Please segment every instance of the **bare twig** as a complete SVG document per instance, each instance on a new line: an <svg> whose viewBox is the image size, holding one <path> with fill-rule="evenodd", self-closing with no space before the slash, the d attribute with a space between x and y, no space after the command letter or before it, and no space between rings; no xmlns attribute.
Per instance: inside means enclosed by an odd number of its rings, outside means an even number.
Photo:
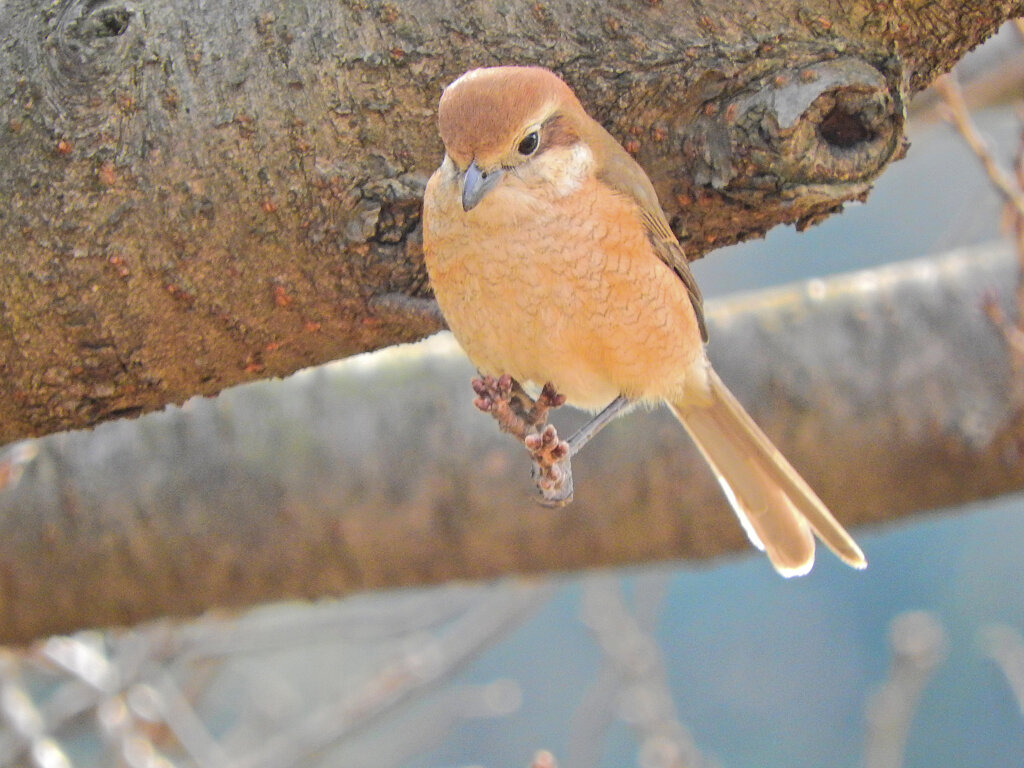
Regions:
<svg viewBox="0 0 1024 768"><path fill-rule="evenodd" d="M547 423L549 412L565 404L565 396L558 393L551 383L546 383L536 399L532 398L514 378L507 374L497 377L485 375L471 381L476 396L474 406L494 418L500 430L513 436L525 446L532 460L532 475L540 495L539 502L548 506L561 506L572 501L573 486L570 445L560 438L554 426Z"/></svg>
<svg viewBox="0 0 1024 768"><path fill-rule="evenodd" d="M1010 227L1013 232L1018 261L1018 271L1016 283L1016 319L1010 319L1003 311L993 290L983 295L982 308L989 320L1000 332L1008 348L1017 378L1016 390L1018 399L1024 398L1024 383L1020 380L1024 371L1024 131L1015 154L1012 175L1002 168L978 129L967 107L955 71L939 77L933 85L946 107L945 115L979 160L993 186L1003 197L1011 220Z"/></svg>
<svg viewBox="0 0 1024 768"><path fill-rule="evenodd" d="M946 117L953 125L982 164L986 173L994 186L1014 209L1019 216L1024 216L1024 197L1008 172L1000 166L987 143L978 130L968 111L960 86L955 74L951 72L936 79L933 86L943 99L947 107Z"/></svg>

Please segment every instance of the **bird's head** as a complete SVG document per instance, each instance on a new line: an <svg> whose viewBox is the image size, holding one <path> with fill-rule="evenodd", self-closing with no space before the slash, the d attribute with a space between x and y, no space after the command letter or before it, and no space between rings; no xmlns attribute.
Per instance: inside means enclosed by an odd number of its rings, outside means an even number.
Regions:
<svg viewBox="0 0 1024 768"><path fill-rule="evenodd" d="M567 193L577 186L593 159L582 136L590 120L571 89L554 72L538 67L494 67L471 70L452 82L443 92L438 109L439 130L447 155L460 182L463 208L468 212L509 175L530 186L547 184L554 194Z"/></svg>

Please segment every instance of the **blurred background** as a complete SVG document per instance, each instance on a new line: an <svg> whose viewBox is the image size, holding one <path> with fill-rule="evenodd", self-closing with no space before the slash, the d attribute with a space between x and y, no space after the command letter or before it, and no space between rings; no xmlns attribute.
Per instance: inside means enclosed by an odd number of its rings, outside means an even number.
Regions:
<svg viewBox="0 0 1024 768"><path fill-rule="evenodd" d="M458 766L600 768L615 766L816 766L919 767L939 765L1002 768L1024 762L1024 498L1013 496L854 532L871 565L858 573L823 555L808 578L783 581L757 551L696 566L654 566L545 579L526 579L364 595L342 601L270 606L244 614L51 639L28 650L0 650L0 766L311 766L444 768ZM693 268L707 298L939 253L1003 238L1004 201L965 140L944 120L942 99L929 92L912 105L909 155L886 171L867 201L803 233L776 228L765 239L715 252ZM1013 169L1021 145L1024 43L1013 26L966 59L957 71L975 122L1002 167Z"/></svg>

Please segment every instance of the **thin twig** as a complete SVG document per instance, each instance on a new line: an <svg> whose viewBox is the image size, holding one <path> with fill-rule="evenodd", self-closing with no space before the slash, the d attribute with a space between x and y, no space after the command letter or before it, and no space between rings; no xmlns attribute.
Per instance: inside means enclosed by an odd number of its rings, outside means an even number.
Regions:
<svg viewBox="0 0 1024 768"><path fill-rule="evenodd" d="M935 80L934 87L946 106L945 115L980 161L992 184L1003 197L1011 218L1011 226L1019 265L1016 288L1016 319L1012 320L1006 316L994 291L987 292L982 299L982 308L989 320L1002 336L1010 353L1012 364L1019 377L1024 368L1024 132L1015 155L1012 175L1001 167L971 117L955 72L951 72ZM1024 27L1016 20L1017 28L1024 38ZM1024 385L1016 388L1024 398Z"/></svg>
<svg viewBox="0 0 1024 768"><path fill-rule="evenodd" d="M945 115L980 161L993 184L1020 217L1024 217L1024 196L1011 177L998 163L971 117L955 74L951 72L936 79L933 86L948 107Z"/></svg>

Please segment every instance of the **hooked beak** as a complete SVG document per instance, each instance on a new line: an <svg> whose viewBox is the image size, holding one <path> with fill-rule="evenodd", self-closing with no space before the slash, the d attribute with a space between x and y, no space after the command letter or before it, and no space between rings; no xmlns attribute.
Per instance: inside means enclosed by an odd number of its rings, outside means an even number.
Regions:
<svg viewBox="0 0 1024 768"><path fill-rule="evenodd" d="M481 171L474 161L470 163L464 174L462 194L462 202L464 211L468 212L478 204L483 198L501 179L504 174L504 170L499 168L489 172Z"/></svg>

